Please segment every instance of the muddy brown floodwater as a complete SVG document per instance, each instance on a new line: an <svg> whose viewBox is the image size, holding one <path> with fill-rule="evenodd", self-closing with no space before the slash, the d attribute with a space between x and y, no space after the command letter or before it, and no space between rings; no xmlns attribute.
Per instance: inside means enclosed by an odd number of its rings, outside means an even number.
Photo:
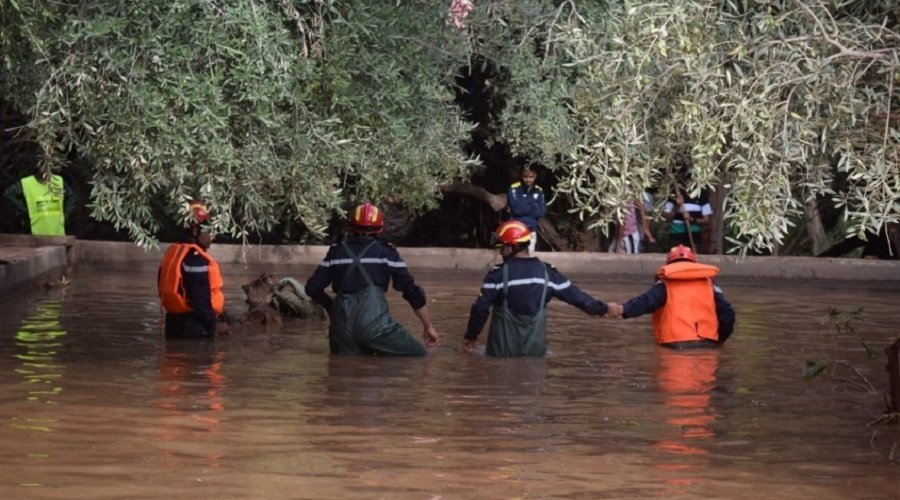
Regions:
<svg viewBox="0 0 900 500"><path fill-rule="evenodd" d="M461 353L458 347L481 274L413 272L425 289L442 344L424 359L329 356L325 323L290 320L275 326L236 326L232 335L211 341L165 341L160 332L160 310L155 295L155 269L110 270L82 267L66 289L28 290L5 299L0 309L0 497L78 499L113 498L384 498L388 499L549 498L622 498L676 496L683 498L899 498L898 425L866 426L883 412L886 383L884 348L898 334L897 291L827 284L777 284L774 288L722 282L738 316L736 333L722 350L678 352L654 346L649 317L625 321L592 318L562 303L552 302L548 338L551 355L543 359L495 359ZM616 283L569 275L581 288L605 300L623 300L644 290L649 283ZM242 310L240 284L257 275L261 269L225 268L228 309ZM825 322L830 306L846 311L864 308L854 334L837 335ZM805 382L802 375L806 361L846 361L836 373ZM409 308L393 290L389 295L393 314L419 334L418 324ZM311 267L264 270L305 280ZM868 359L860 334L872 345L877 357Z"/></svg>

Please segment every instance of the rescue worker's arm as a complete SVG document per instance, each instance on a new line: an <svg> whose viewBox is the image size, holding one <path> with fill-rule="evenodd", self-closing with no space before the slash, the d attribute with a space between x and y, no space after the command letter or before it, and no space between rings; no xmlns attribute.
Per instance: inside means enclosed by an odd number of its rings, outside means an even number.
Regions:
<svg viewBox="0 0 900 500"><path fill-rule="evenodd" d="M644 293L629 300L623 304L623 318L631 318L654 312L665 304L667 298L665 285L661 282L657 282L649 289Z"/></svg>
<svg viewBox="0 0 900 500"><path fill-rule="evenodd" d="M425 292L421 287L417 285L406 267L391 267L391 275L394 288L402 293L403 298L407 301L423 325L423 337L426 347L434 347L438 342L438 334L432 323L427 305ZM395 261L393 258L389 259L391 263L403 263L398 254Z"/></svg>
<svg viewBox="0 0 900 500"><path fill-rule="evenodd" d="M479 297L472 303L466 331L464 335L463 347L465 351L470 351L474 348L476 340L488 319L491 306L496 302L500 295L500 289L493 287L487 287L483 285L497 283L500 271L495 269L488 273L481 288Z"/></svg>
<svg viewBox="0 0 900 500"><path fill-rule="evenodd" d="M27 208L25 201L22 185L20 181L12 184L4 190L3 195L6 200L15 210L19 215L27 213Z"/></svg>
<svg viewBox="0 0 900 500"><path fill-rule="evenodd" d="M714 296L716 308L716 312L718 321L718 330L719 342L724 342L733 332L735 320L735 312L729 302L725 299L724 295L719 287L715 285L714 290Z"/></svg>
<svg viewBox="0 0 900 500"><path fill-rule="evenodd" d="M413 311L423 324L423 337L426 347L434 347L438 342L438 334L432 323L429 311L426 305Z"/></svg>
<svg viewBox="0 0 900 500"><path fill-rule="evenodd" d="M401 292L403 297L413 310L417 311L426 305L426 296L424 290L415 283L414 279L408 270L405 263L394 248L386 245L388 252L387 259L394 290Z"/></svg>
<svg viewBox="0 0 900 500"><path fill-rule="evenodd" d="M551 296L556 297L563 301L580 309L588 314L595 315L606 315L609 310L608 304L594 298L581 290L570 282L567 278L560 273L554 268L548 265L549 276L550 280L548 298Z"/></svg>
<svg viewBox="0 0 900 500"><path fill-rule="evenodd" d="M333 300L325 291L330 282L329 268L323 264L330 260L331 251L329 249L329 253L321 265L317 266L312 276L306 282L304 289L305 293L315 302L326 309L326 311L330 311Z"/></svg>
<svg viewBox="0 0 900 500"><path fill-rule="evenodd" d="M210 333L217 330L218 318L211 305L209 270L209 265L207 260L199 254L193 253L185 257L182 266L182 278L188 302L192 309L195 316Z"/></svg>

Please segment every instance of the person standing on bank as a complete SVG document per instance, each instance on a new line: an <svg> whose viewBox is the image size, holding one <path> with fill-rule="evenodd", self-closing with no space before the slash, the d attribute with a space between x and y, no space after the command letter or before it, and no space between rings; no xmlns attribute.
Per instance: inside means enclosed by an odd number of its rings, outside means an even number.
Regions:
<svg viewBox="0 0 900 500"><path fill-rule="evenodd" d="M631 318L653 312L654 338L659 345L676 348L697 347L714 347L722 345L734 332L735 312L724 296L721 289L713 283L713 279L719 272L718 267L697 263L695 254L689 247L678 245L669 251L665 265L657 270L657 282L646 292L625 302L622 308L622 318Z"/></svg>
<svg viewBox="0 0 900 500"><path fill-rule="evenodd" d="M224 311L225 296L222 290L223 282L218 264L208 251L213 239L211 233L202 225L209 220L209 214L205 205L199 201L193 201L190 205L192 220L189 226L189 237L184 241L170 245L163 257L158 274L158 292L165 312L165 336L170 337L211 337L230 333L229 325L218 318Z"/></svg>
<svg viewBox="0 0 900 500"><path fill-rule="evenodd" d="M367 202L356 207L349 215L351 237L344 243L330 247L325 258L306 282L305 291L314 301L326 309L329 315L329 341L332 354L358 355L363 354L421 356L427 354L426 348L412 337L408 331L390 316L385 294L391 281L412 309L423 325L425 346L430 347L437 345L438 335L431 321L424 290L415 283L404 262L395 248L374 238L383 231L383 214L375 205ZM337 296L333 298L324 291L329 284Z"/></svg>
<svg viewBox="0 0 900 500"><path fill-rule="evenodd" d="M554 296L580 309L588 314L617 316L621 314L621 306L614 303L606 304L583 292L552 266L530 255L527 250L533 234L521 221L506 221L495 230L495 237L503 262L489 271L483 282L479 296L472 305L462 348L468 352L473 351L478 337L493 308L486 349L486 355L499 357L540 356L546 355L545 334L548 313L547 304Z"/></svg>
<svg viewBox="0 0 900 500"><path fill-rule="evenodd" d="M12 184L5 189L3 194L5 198L20 216L27 216L31 235L46 236L65 236L65 218L73 213L76 203L75 193L60 175L52 174L48 169L38 168L33 175L24 177L18 182Z"/></svg>
<svg viewBox="0 0 900 500"><path fill-rule="evenodd" d="M676 186L676 195L668 200L664 206L662 212L663 218L669 222L669 246L676 246L680 244L688 246L696 251L703 242L702 231L702 226L708 224L713 211L709 201L709 192L702 189L698 197L694 198L683 193L680 188Z"/></svg>
<svg viewBox="0 0 900 500"><path fill-rule="evenodd" d="M513 183L507 191L507 203L510 214L510 219L519 221L526 225L533 236L530 241L528 249L531 254L535 253L539 220L544 217L546 209L544 194L541 187L535 184L537 175L535 169L525 166L521 173L521 181Z"/></svg>

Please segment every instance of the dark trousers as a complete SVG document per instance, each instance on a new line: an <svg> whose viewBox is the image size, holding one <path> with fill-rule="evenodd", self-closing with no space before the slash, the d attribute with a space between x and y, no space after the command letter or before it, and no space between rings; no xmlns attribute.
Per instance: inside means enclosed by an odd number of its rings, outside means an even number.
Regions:
<svg viewBox="0 0 900 500"><path fill-rule="evenodd" d="M176 314L167 314L165 316L165 336L170 337L191 338L214 337L214 332L206 328L198 318L192 313Z"/></svg>

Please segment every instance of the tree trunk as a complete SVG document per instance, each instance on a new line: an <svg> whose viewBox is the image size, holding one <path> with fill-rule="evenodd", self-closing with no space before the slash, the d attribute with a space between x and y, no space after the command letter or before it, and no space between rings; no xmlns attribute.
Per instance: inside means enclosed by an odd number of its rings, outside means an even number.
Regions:
<svg viewBox="0 0 900 500"><path fill-rule="evenodd" d="M545 217L539 220L538 225L538 232L542 240L548 244L551 250L564 250L568 249L568 240L557 232L555 225Z"/></svg>
<svg viewBox="0 0 900 500"><path fill-rule="evenodd" d="M807 231L811 242L813 255L819 255L822 250L822 246L825 239L825 232L817 204L814 198L804 203L804 211Z"/></svg>
<svg viewBox="0 0 900 500"><path fill-rule="evenodd" d="M724 179L720 179L712 196L713 212L710 230L710 237L708 247L708 251L712 254L717 254L721 255L724 251L724 202L727 196L727 191L726 184Z"/></svg>
<svg viewBox="0 0 900 500"><path fill-rule="evenodd" d="M507 205L507 200L506 193L498 194L494 194L479 186L466 182L455 182L441 185L439 189L443 193L456 193L470 196L489 204L492 210L498 212L504 209Z"/></svg>

